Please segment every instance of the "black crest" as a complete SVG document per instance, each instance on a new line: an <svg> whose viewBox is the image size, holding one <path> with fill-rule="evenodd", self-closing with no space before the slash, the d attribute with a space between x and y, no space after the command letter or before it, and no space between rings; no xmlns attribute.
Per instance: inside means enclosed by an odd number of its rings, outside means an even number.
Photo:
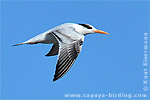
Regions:
<svg viewBox="0 0 150 100"><path fill-rule="evenodd" d="M92 27L90 25L86 24L78 24L80 25L87 28L88 29L92 29Z"/></svg>

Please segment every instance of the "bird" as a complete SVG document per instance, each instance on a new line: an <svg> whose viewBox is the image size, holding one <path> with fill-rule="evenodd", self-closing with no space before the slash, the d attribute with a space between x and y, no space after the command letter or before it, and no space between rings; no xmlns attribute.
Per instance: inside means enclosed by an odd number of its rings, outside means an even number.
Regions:
<svg viewBox="0 0 150 100"><path fill-rule="evenodd" d="M51 49L45 56L53 56L58 55L57 61L56 68L54 76L53 81L55 81L59 79L65 75L69 70L75 61L79 54L82 48L82 45L84 41L84 37L89 34L95 33L108 34L106 35L110 34L106 32L101 30L96 29L95 27L89 24L71 23L65 23L51 29L36 36L24 42L17 44L16 44L12 46L17 46L25 44L36 44L40 43L45 44L53 44L52 48Z"/></svg>

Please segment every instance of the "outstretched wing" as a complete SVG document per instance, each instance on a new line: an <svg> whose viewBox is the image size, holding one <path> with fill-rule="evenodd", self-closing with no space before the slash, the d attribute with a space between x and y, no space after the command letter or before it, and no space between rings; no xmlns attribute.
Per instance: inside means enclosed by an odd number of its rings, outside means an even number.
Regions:
<svg viewBox="0 0 150 100"><path fill-rule="evenodd" d="M57 80L66 74L71 67L74 62L79 54L81 50L83 41L84 40L84 36L80 34L76 33L72 33L75 35L75 34L79 36L76 36L76 38L67 35L59 32L52 32L52 33L55 37L57 40L59 44L59 50L57 63L54 77L53 81L56 81Z"/></svg>
<svg viewBox="0 0 150 100"><path fill-rule="evenodd" d="M60 50L57 63L56 68L56 69L53 81L54 81L60 78L69 70L76 59L81 50L82 46L81 41L75 41L69 44L60 44L62 45L62 49L61 47Z"/></svg>

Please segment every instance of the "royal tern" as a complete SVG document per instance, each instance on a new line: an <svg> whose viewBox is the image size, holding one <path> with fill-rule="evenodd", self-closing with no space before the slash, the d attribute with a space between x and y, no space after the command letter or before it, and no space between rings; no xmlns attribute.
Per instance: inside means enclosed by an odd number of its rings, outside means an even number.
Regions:
<svg viewBox="0 0 150 100"><path fill-rule="evenodd" d="M35 44L39 43L48 44L53 43L53 45L51 49L48 54L44 55L47 56L53 56L58 54L58 58L56 67L55 74L53 80L54 81L58 80L60 78L65 75L65 74L71 67L75 60L79 54L81 50L84 39L84 36L88 34L94 33L109 34L106 32L102 31L95 28L91 25L87 24L80 24L70 23L66 23L64 24L63 24L47 31L32 38L22 43L13 45L14 46L16 46L24 44Z"/></svg>

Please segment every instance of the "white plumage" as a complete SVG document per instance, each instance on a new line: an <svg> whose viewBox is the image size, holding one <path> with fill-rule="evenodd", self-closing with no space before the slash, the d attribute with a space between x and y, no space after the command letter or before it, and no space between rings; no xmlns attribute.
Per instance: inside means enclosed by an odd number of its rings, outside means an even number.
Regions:
<svg viewBox="0 0 150 100"><path fill-rule="evenodd" d="M91 33L96 33L107 34L109 33L99 30L98 30L92 26L87 24L81 24L69 23L65 23L67 24L63 24L45 32L34 37L22 43L14 45L12 46L16 46L24 44L35 44L39 43L48 44L53 43L52 49L50 51L46 56L51 56L59 54L58 55L58 59L56 67L56 69L53 81L55 81L62 77L71 67L81 50L83 41L84 41L84 36Z"/></svg>

